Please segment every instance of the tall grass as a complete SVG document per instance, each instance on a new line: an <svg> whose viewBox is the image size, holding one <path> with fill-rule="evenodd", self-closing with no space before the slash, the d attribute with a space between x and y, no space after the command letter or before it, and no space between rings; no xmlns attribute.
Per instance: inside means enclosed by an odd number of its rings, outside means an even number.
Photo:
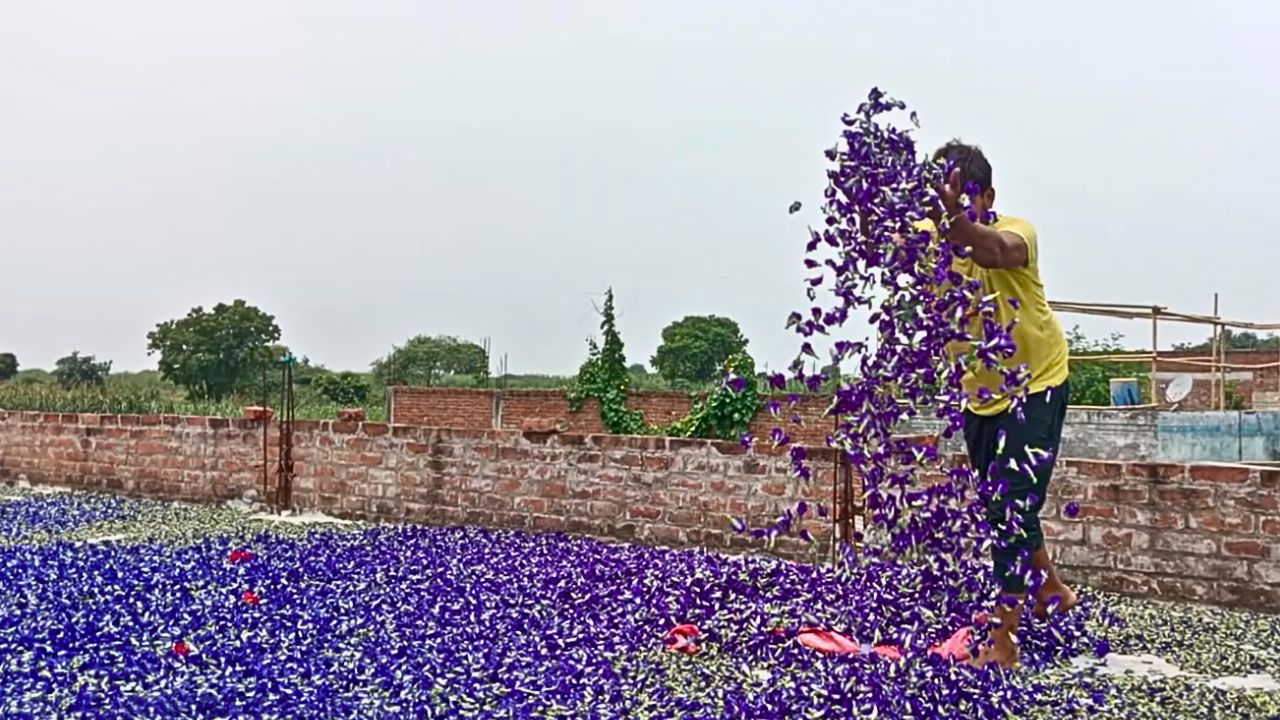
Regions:
<svg viewBox="0 0 1280 720"><path fill-rule="evenodd" d="M28 411L70 413L186 415L221 417L240 417L245 406L258 404L262 398L234 397L219 401L190 399L179 392L175 393L158 387L135 387L128 384L108 384L104 386L64 389L52 384L28 384L0 383L0 409L11 411ZM339 405L300 387L295 395L297 419L335 419ZM385 420L385 409L380 398L366 407L366 418L372 421ZM275 396L268 399L268 404L279 409L278 389Z"/></svg>

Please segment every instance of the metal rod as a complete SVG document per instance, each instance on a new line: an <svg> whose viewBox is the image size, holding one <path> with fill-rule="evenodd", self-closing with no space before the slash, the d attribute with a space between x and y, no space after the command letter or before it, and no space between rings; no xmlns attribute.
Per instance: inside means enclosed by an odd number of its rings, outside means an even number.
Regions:
<svg viewBox="0 0 1280 720"><path fill-rule="evenodd" d="M260 498L262 502L268 502L269 482L269 460L268 439L270 420L268 412L269 393L267 375L267 367L264 363L262 370L262 390L260 406L260 418L262 426L262 492Z"/></svg>

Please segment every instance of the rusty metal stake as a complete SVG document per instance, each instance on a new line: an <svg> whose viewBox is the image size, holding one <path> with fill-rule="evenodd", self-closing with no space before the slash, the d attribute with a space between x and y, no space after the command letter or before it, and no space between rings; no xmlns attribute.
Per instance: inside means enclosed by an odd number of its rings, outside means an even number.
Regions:
<svg viewBox="0 0 1280 720"><path fill-rule="evenodd" d="M279 420L278 456L276 489L274 504L277 512L292 509L291 500L292 481L294 476L293 447L293 433L295 417L295 399L293 387L293 369L294 359L291 354L286 354L283 360L281 398L281 412Z"/></svg>

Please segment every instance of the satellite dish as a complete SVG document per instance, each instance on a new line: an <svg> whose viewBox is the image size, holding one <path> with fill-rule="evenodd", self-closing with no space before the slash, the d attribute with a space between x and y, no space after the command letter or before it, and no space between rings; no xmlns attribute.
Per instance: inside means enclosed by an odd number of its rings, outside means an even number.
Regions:
<svg viewBox="0 0 1280 720"><path fill-rule="evenodd" d="M1193 384L1193 378L1187 374L1178 374L1170 383L1166 388L1165 393L1166 399L1168 403L1174 404L1178 403L1187 397L1191 392Z"/></svg>

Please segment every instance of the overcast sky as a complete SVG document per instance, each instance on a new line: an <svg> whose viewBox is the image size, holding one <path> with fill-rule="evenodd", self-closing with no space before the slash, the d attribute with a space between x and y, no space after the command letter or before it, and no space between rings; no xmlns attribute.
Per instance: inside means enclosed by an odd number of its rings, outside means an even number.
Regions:
<svg viewBox="0 0 1280 720"><path fill-rule="evenodd" d="M795 352L794 337L782 329L786 314L804 304L801 260L808 222L818 222L827 148L839 134L839 117L877 84L919 111L929 149L954 135L983 145L994 165L999 210L1029 218L1040 231L1043 278L1053 299L1164 304L1177 310L1208 313L1219 290L1224 316L1280 322L1280 206L1272 194L1280 161L1280 54L1274 38L1280 11L1269 2L1075 3L827 2L645 0L641 2L147 1L1 2L0 22L0 349L16 352L23 367L45 366L74 349L114 360L116 369L153 367L144 336L157 322L240 297L275 315L294 351L333 368L362 369L393 344L418 333L488 337L516 372L573 372L597 323L591 302L612 284L630 360L648 360L665 324L686 314L718 313L738 319L760 364L783 365ZM1147 327L1064 316L1094 334L1127 329L1139 344L1149 338ZM1199 338L1204 329L1168 327L1165 341ZM793 217L785 210L797 198L806 208Z"/></svg>

